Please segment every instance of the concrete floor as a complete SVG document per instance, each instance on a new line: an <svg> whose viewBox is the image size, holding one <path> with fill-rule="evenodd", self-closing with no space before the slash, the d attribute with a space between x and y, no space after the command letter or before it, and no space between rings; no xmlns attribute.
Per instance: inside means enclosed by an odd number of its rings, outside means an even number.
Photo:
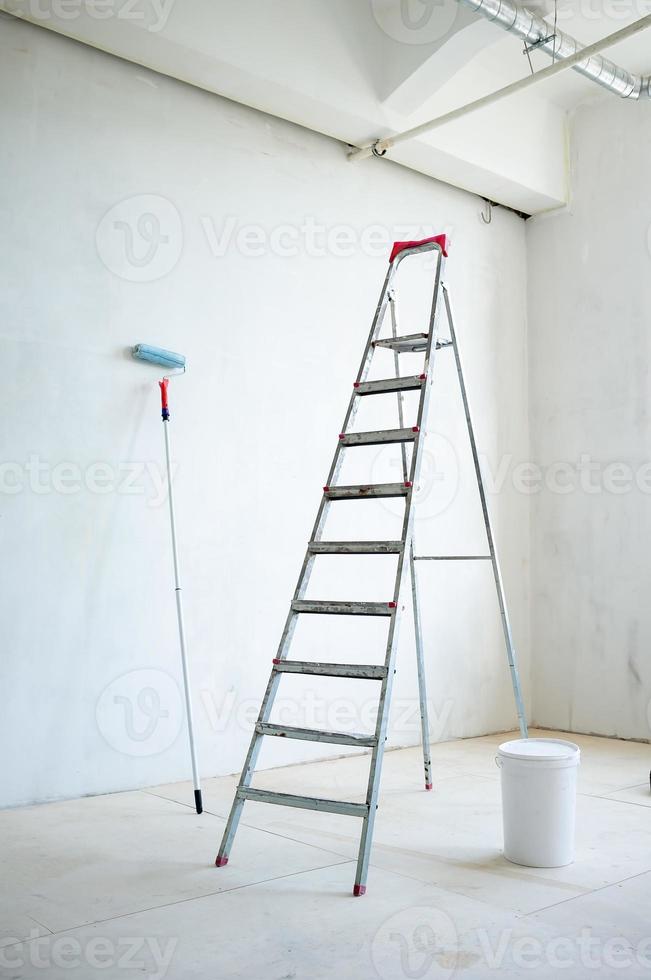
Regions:
<svg viewBox="0 0 651 980"><path fill-rule="evenodd" d="M422 791L419 749L387 753L367 896L351 897L359 824L357 819L248 803L228 867L217 870L212 865L236 781L233 776L205 781L205 813L198 817L189 806L192 788L184 784L0 812L3 867L0 888L0 976L12 978L113 978L289 980L295 978L346 980L511 977L651 977L651 796L648 790L651 746L569 734L581 747L576 863L559 870L527 869L507 863L501 855L499 779L493 756L504 735L434 744L435 793ZM359 800L369 761L360 756L260 773L256 786Z"/></svg>

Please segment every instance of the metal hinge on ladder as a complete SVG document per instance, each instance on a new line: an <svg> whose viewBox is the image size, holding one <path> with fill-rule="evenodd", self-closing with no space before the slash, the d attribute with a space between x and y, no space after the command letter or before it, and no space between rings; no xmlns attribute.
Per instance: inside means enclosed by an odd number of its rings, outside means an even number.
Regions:
<svg viewBox="0 0 651 980"><path fill-rule="evenodd" d="M432 782L420 608L414 561L431 556L413 556L414 489L419 478L435 351L451 347L454 352L479 489L498 596L521 731L527 733L510 628L488 512L448 296L441 279L445 249L444 235L429 240L394 244L388 270L352 393L299 577L224 834L216 862L218 868L226 865L245 801L254 801L357 817L363 821L353 894L363 895L365 891L393 682L404 580L409 568L412 589L426 790L432 788ZM348 802L256 789L251 784L262 741L266 737L285 738L370 749L371 759L365 803ZM287 673L366 680L379 682L377 723L373 734L356 734L275 724L270 719L280 680ZM384 617L389 624L382 665L327 663L287 659L298 615L324 615ZM384 601L339 601L306 599L305 595L315 559L324 555L393 555L398 556L393 595ZM404 497L405 505L401 536L399 540L359 541L324 541L322 537L328 511L333 502ZM393 282L399 264L407 257L425 252L434 252L435 267L428 332L400 336L397 331ZM401 450L403 481L396 483L345 486L337 483L345 451L359 446L398 444ZM361 397L395 393L398 407L398 428L366 432L351 431ZM394 377L367 381L372 358L381 348L393 352ZM400 376L399 354L424 353L423 371L412 376ZM404 425L403 394L418 391L418 405L414 425ZM438 339L437 331L442 295L451 339ZM387 309L391 311L391 337L379 337Z"/></svg>

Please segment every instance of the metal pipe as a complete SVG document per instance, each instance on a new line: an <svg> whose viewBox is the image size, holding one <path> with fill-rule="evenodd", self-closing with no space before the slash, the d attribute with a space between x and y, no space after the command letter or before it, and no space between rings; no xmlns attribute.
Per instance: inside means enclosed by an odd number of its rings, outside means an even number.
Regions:
<svg viewBox="0 0 651 980"><path fill-rule="evenodd" d="M354 160L367 158L373 155L381 156L393 146L414 138L519 92L577 65L588 61L602 50L634 35L651 26L651 14L650 14L600 40L577 51L572 55L554 63L546 68L442 115L404 132L377 140L373 143L352 150L349 154L349 159ZM645 76L646 94L649 94L649 76Z"/></svg>
<svg viewBox="0 0 651 980"><path fill-rule="evenodd" d="M582 51L583 46L575 39L557 28L552 29L546 21L529 10L518 6L511 0L458 0L463 4L499 26L553 57L562 60ZM574 70L621 97L635 99L651 97L650 76L632 73L598 54L573 65Z"/></svg>

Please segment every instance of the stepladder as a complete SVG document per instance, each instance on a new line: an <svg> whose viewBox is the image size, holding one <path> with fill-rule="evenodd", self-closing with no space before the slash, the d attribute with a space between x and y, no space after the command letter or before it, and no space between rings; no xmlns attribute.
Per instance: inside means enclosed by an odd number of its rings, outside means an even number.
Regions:
<svg viewBox="0 0 651 980"><path fill-rule="evenodd" d="M445 235L422 240L395 243L355 380L297 582L218 853L216 867L227 865L244 804L249 801L360 818L361 828L353 894L360 897L366 890L396 664L400 625L409 589L413 611L425 789L433 787L421 604L416 562L424 558L435 560L485 560L491 562L521 737L527 737L527 726L511 628L448 290L442 278L447 254ZM454 358L486 534L486 554L467 556L419 556L414 554L414 521L436 356L447 349ZM354 802L255 788L253 781L262 744L269 736L364 749L371 755L364 802ZM287 674L349 679L377 685L377 708L374 731L355 733L285 725L271 719L281 682ZM387 623L380 664L357 664L289 657L300 616L373 617ZM392 590L379 601L307 598L315 562L327 554L343 561L348 556L395 557L395 572ZM400 533L389 539L331 540L325 533L332 507L390 500L399 508ZM418 256L428 281L427 313L420 332L400 334L396 309L396 283L401 264ZM399 479L392 482L345 483L340 480L346 454L372 447L395 446L399 451ZM361 403L374 396L391 396L397 427L360 432L355 423ZM412 373L402 373L402 355L410 355ZM374 369L374 360L383 350L384 369ZM418 355L418 369L413 373L413 355ZM440 331L444 320L448 331Z"/></svg>

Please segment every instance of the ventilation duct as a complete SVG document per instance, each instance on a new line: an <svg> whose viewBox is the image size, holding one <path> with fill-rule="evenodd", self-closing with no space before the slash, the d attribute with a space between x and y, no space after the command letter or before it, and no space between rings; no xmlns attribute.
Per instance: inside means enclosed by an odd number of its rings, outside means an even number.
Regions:
<svg viewBox="0 0 651 980"><path fill-rule="evenodd" d="M530 11L517 5L511 0L458 0L463 4L513 34L558 60L572 56L583 47L572 37L559 30L554 31L547 22ZM651 98L651 75L638 75L626 70L598 53L574 65L573 69L620 97L632 99Z"/></svg>

